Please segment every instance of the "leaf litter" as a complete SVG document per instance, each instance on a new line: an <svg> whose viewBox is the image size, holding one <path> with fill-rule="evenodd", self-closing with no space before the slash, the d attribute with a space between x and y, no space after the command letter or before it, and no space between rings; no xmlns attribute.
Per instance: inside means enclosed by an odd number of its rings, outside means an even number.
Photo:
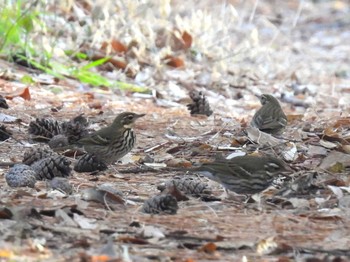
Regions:
<svg viewBox="0 0 350 262"><path fill-rule="evenodd" d="M146 2L127 1L121 6L112 2L92 5L78 1L67 7L58 5L56 11L72 15L69 22L62 18L49 21L55 26L62 26L68 35L58 40L54 54L64 54L62 47L75 47L91 39L84 49L93 51L96 60L102 51L113 56L109 61L112 71L102 67L96 69L109 78L147 87L149 94L134 94L116 89L94 88L71 79L54 81L44 74L33 76L38 85L25 86L16 82L30 71L1 60L0 67L12 69L1 73L1 95L7 99L8 109L1 109L2 121L11 134L10 138L0 142L1 162L21 162L25 149L33 147L28 131L31 122L37 119L53 119L60 124L85 113L95 130L110 123L117 113L128 110L148 114L136 124L137 144L130 158L97 173L73 173L67 178L72 187L71 194L52 194L40 180L32 188L11 188L6 184L5 175L10 168L5 165L0 166L1 201L0 258L14 260L65 261L69 259L87 261L113 260L128 261L162 261L166 258L176 261L240 261L253 260L276 261L306 259L345 261L349 255L349 182L348 174L349 118L349 48L348 19L344 16L350 7L346 1L289 1L275 6L267 1L220 3L205 2L185 4L179 1ZM147 206L148 210L165 206L158 200L163 198L157 187L161 183L169 184L177 175L185 179L189 176L171 169L224 156L253 152L271 154L285 159L295 171L282 188L277 185L263 192L258 203L250 200L246 203L222 197L222 187L199 176L199 182L171 182L175 188L168 188L165 196L172 200L173 194L184 194L188 200L175 203L169 214L146 214L141 211L149 199L158 198L157 203ZM252 129L247 124L259 106L255 94L272 93L280 100L289 120L289 125L281 137L274 137ZM204 109L204 116L191 116L186 106L191 103L190 93L201 94L202 103L191 107ZM208 187L214 199L204 198L192 193L190 186ZM123 10L112 16L108 10ZM75 155L68 155L69 161L76 162ZM142 163L148 163L148 169L141 169Z"/></svg>

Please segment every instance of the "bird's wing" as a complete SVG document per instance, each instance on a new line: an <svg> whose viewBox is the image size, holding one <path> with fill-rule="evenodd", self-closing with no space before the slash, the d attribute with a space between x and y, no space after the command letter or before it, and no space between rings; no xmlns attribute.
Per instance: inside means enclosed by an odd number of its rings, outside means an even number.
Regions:
<svg viewBox="0 0 350 262"><path fill-rule="evenodd" d="M287 120L283 118L281 116L277 122L274 117L270 116L266 117L266 115L263 119L259 114L254 120L256 124L256 126L260 129L277 129L287 125Z"/></svg>
<svg viewBox="0 0 350 262"><path fill-rule="evenodd" d="M106 136L102 136L98 134L93 134L91 135L86 137L79 140L79 143L87 145L93 145L106 146L111 143L111 139Z"/></svg>
<svg viewBox="0 0 350 262"><path fill-rule="evenodd" d="M214 163L203 164L202 166L198 168L198 170L203 171L211 172L212 174L212 179L217 181L229 179L227 178L246 178L248 174L246 170L238 165L234 164L230 164L228 161L224 160L222 161L217 161Z"/></svg>

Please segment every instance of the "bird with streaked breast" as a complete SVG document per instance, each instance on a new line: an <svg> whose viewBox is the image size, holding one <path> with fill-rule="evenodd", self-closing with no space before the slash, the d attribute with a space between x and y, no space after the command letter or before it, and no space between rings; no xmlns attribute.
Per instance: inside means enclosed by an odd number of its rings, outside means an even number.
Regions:
<svg viewBox="0 0 350 262"><path fill-rule="evenodd" d="M253 194L258 193L268 188L277 177L278 174L283 175L291 171L290 167L286 165L283 161L274 157L266 156L259 156L248 155L244 156L238 156L231 159L219 159L209 163L203 163L198 167L191 168L190 171L201 174L214 181L218 182L226 189L234 192L238 194Z"/></svg>
<svg viewBox="0 0 350 262"><path fill-rule="evenodd" d="M277 134L281 133L287 124L287 118L282 109L277 99L273 96L269 94L263 94L259 97L262 107L257 111L253 117L251 122L251 126L255 127L264 132L273 134Z"/></svg>
<svg viewBox="0 0 350 262"><path fill-rule="evenodd" d="M123 112L114 119L113 123L108 126L97 131L81 139L77 143L78 145L83 146L84 150L88 153L95 156L98 160L106 164L111 164L115 162L124 156L131 151L134 146L136 138L133 128L135 121L142 117L146 114L138 114L131 112Z"/></svg>

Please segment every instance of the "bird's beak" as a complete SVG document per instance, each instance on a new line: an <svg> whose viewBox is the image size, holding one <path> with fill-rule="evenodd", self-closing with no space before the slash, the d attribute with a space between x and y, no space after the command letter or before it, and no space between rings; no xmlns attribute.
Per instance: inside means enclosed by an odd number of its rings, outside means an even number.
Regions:
<svg viewBox="0 0 350 262"><path fill-rule="evenodd" d="M146 115L147 114L139 114L135 115L136 120L138 118L140 118Z"/></svg>

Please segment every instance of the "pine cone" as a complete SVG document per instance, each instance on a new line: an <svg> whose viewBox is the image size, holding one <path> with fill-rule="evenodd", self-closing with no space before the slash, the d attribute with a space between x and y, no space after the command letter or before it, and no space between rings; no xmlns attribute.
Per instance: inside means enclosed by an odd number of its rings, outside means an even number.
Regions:
<svg viewBox="0 0 350 262"><path fill-rule="evenodd" d="M89 154L86 154L82 156L75 165L74 167L74 171L79 172L86 172L103 171L107 169L107 165L102 162L99 160L93 155Z"/></svg>
<svg viewBox="0 0 350 262"><path fill-rule="evenodd" d="M11 187L29 187L33 188L36 182L36 174L35 172L30 166L22 164L17 164L11 168L10 169L5 175L5 177L7 184Z"/></svg>
<svg viewBox="0 0 350 262"><path fill-rule="evenodd" d="M52 137L48 143L48 144L52 149L64 147L69 145L68 139L66 135L59 134Z"/></svg>
<svg viewBox="0 0 350 262"><path fill-rule="evenodd" d="M5 126L3 125L1 125L0 128L0 141L4 141L8 139L9 137L10 139L11 132L7 131Z"/></svg>
<svg viewBox="0 0 350 262"><path fill-rule="evenodd" d="M201 92L196 91L192 91L191 93L190 91L190 97L193 101L193 103L187 105L189 111L190 110L190 115L198 114L210 116L213 112L210 107L209 103L206 98L204 94Z"/></svg>
<svg viewBox="0 0 350 262"><path fill-rule="evenodd" d="M63 132L62 131L61 123L53 119L38 119L38 117L35 121L31 121L29 125L29 134L30 134L47 138L51 138L56 135L57 135Z"/></svg>
<svg viewBox="0 0 350 262"><path fill-rule="evenodd" d="M190 195L198 196L199 195L207 194L211 194L211 192L207 184L202 182L200 179L193 177L181 177L177 176L170 180L168 181L163 184L158 186L157 188L162 191L166 189L167 188L174 186L179 190L184 193Z"/></svg>
<svg viewBox="0 0 350 262"><path fill-rule="evenodd" d="M157 195L145 201L142 208L142 212L152 214L176 214L178 207L177 201L175 197L171 195Z"/></svg>
<svg viewBox="0 0 350 262"><path fill-rule="evenodd" d="M0 108L8 109L9 107L7 103L5 98L4 97L0 95Z"/></svg>
<svg viewBox="0 0 350 262"><path fill-rule="evenodd" d="M54 177L50 182L49 184L52 189L55 189L65 193L68 194L68 195L73 193L73 188L71 184L69 183L68 179L61 177Z"/></svg>
<svg viewBox="0 0 350 262"><path fill-rule="evenodd" d="M25 151L23 158L22 163L27 165L31 165L35 162L44 158L45 158L58 155L55 152L48 148L44 148L40 147L41 148L30 148L30 149Z"/></svg>
<svg viewBox="0 0 350 262"><path fill-rule="evenodd" d="M86 118L82 114L78 116L69 121L62 124L62 127L70 145L75 143L83 137L89 134L86 128L88 126L88 122Z"/></svg>
<svg viewBox="0 0 350 262"><path fill-rule="evenodd" d="M39 180L49 179L53 179L55 177L66 177L70 175L71 171L70 164L71 163L66 157L59 155L55 155L57 156L53 156L42 159L36 162L31 166L32 168L36 173L36 178Z"/></svg>

